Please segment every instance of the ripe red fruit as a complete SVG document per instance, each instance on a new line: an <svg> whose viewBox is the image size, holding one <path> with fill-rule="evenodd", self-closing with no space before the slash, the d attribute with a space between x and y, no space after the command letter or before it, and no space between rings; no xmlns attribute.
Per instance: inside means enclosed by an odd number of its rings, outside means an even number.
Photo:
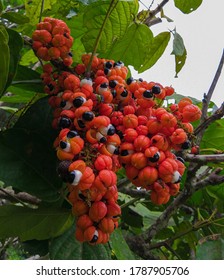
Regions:
<svg viewBox="0 0 224 280"><path fill-rule="evenodd" d="M98 201L93 203L89 210L89 216L93 221L98 222L102 219L104 218L107 213L107 207L104 202L100 201Z"/></svg>

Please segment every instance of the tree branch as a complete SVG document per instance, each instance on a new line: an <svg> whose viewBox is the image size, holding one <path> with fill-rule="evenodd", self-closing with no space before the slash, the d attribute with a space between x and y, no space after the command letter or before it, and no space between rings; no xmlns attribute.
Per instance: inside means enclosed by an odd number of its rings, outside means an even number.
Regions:
<svg viewBox="0 0 224 280"><path fill-rule="evenodd" d="M207 115L209 104L211 100L212 96L216 86L221 74L224 63L224 49L218 66L218 67L214 77L211 85L209 89L207 94L204 94L203 102L202 113L200 124L198 128L197 129L197 144L200 144L202 138L205 130L211 122L208 122L207 124ZM222 109L222 111L224 111L223 104L222 105L211 117L215 115L218 110ZM210 120L214 121L213 119Z"/></svg>
<svg viewBox="0 0 224 280"><path fill-rule="evenodd" d="M150 26L152 25L151 22L154 18L156 14L160 12L163 8L169 1L170 0L163 0L157 7L157 8L151 11L150 12L148 17L144 20L144 24L148 25L146 26Z"/></svg>
<svg viewBox="0 0 224 280"><path fill-rule="evenodd" d="M205 164L209 162L217 163L220 162L224 162L224 154L207 155L198 155L190 154L186 154L184 157L185 160L190 162L194 162L198 163Z"/></svg>
<svg viewBox="0 0 224 280"><path fill-rule="evenodd" d="M38 204L42 201L41 200L27 193L23 192L16 193L12 190L11 190L4 188L0 188L0 199L4 199L13 202L17 202L28 203L34 205L40 205Z"/></svg>

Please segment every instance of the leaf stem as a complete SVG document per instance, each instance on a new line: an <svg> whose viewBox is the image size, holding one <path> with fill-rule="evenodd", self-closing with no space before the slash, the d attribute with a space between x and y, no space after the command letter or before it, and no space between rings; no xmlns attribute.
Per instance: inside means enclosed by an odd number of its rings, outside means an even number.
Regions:
<svg viewBox="0 0 224 280"><path fill-rule="evenodd" d="M41 6L39 18L39 22L41 22L43 10L44 10L44 0L41 1Z"/></svg>
<svg viewBox="0 0 224 280"><path fill-rule="evenodd" d="M102 34L108 19L109 19L111 13L118 3L118 0L112 0L110 4L105 17L100 29L97 37L95 43L90 59L90 60L87 67L86 73L86 77L89 77L90 75L91 67L93 59L97 51L99 45L100 39L101 41Z"/></svg>

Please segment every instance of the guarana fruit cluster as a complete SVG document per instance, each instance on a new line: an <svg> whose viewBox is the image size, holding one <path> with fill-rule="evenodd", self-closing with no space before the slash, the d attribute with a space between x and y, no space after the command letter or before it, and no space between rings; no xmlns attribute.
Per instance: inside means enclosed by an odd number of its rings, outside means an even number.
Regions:
<svg viewBox="0 0 224 280"><path fill-rule="evenodd" d="M76 228L75 237L81 242L88 242L92 244L107 243L110 235L118 225L121 209L118 203L117 177L116 172L121 168L125 169L127 178L136 186L149 190L152 202L158 205L166 204L171 196L175 196L179 192L181 177L186 169L182 159L175 155L176 151L190 148L190 143L193 127L190 122L198 120L201 115L200 109L192 103L191 99L185 97L177 104L173 104L166 107L162 106L163 100L174 93L174 89L154 82L147 82L141 79L127 78L128 70L123 63L86 54L82 54L82 63L72 67L72 57L70 49L73 41L68 27L63 21L51 18L45 18L43 22L39 23L32 37L35 54L42 60L52 62L44 64L42 77L45 91L49 96L49 104L54 110L52 127L58 131L58 137L53 141L59 161L58 172L62 179L66 182L68 191L68 199L71 203L73 213L76 217ZM54 65L64 65L66 70L60 70Z"/></svg>

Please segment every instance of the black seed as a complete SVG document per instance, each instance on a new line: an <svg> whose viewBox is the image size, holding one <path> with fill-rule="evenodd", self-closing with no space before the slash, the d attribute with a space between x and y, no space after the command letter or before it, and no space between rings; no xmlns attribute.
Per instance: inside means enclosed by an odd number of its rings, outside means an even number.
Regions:
<svg viewBox="0 0 224 280"><path fill-rule="evenodd" d="M176 159L184 164L185 162L185 160L181 157L177 157Z"/></svg>
<svg viewBox="0 0 224 280"><path fill-rule="evenodd" d="M83 121L79 119L77 122L80 128L85 128L85 123Z"/></svg>
<svg viewBox="0 0 224 280"><path fill-rule="evenodd" d="M86 197L81 193L78 194L80 195L78 195L80 199L85 201Z"/></svg>
<svg viewBox="0 0 224 280"><path fill-rule="evenodd" d="M64 37L69 38L68 34L66 32L62 35L64 35Z"/></svg>
<svg viewBox="0 0 224 280"><path fill-rule="evenodd" d="M86 121L92 121L94 117L94 113L91 111L86 111L88 112L84 112L82 116L82 118Z"/></svg>
<svg viewBox="0 0 224 280"><path fill-rule="evenodd" d="M108 87L108 83L105 82L105 83L100 84L100 88L107 88Z"/></svg>
<svg viewBox="0 0 224 280"><path fill-rule="evenodd" d="M116 148L114 151L115 156L116 155L119 155L119 148Z"/></svg>
<svg viewBox="0 0 224 280"><path fill-rule="evenodd" d="M119 61L121 60L117 61L117 63L121 65L124 64L123 61Z"/></svg>
<svg viewBox="0 0 224 280"><path fill-rule="evenodd" d="M156 85L152 87L152 93L155 94L160 94L161 93L161 89L160 86Z"/></svg>
<svg viewBox="0 0 224 280"><path fill-rule="evenodd" d="M60 141L59 145L61 149L65 149L67 147L67 143L64 141Z"/></svg>
<svg viewBox="0 0 224 280"><path fill-rule="evenodd" d="M94 243L98 240L98 236L96 235L94 235L91 241L90 242L90 243Z"/></svg>
<svg viewBox="0 0 224 280"><path fill-rule="evenodd" d="M100 139L100 143L105 143L107 141L106 137L103 137Z"/></svg>
<svg viewBox="0 0 224 280"><path fill-rule="evenodd" d="M129 77L126 82L128 86L129 85L134 81L134 78L133 77Z"/></svg>
<svg viewBox="0 0 224 280"><path fill-rule="evenodd" d="M148 98L152 98L153 97L153 93L149 90L147 90L143 92L143 97Z"/></svg>
<svg viewBox="0 0 224 280"><path fill-rule="evenodd" d="M128 91L125 89L121 94L122 97L127 97L128 95Z"/></svg>
<svg viewBox="0 0 224 280"><path fill-rule="evenodd" d="M71 120L70 119L65 117L61 117L59 121L59 125L58 123L59 128L69 128L71 125Z"/></svg>
<svg viewBox="0 0 224 280"><path fill-rule="evenodd" d="M191 146L191 142L188 140L182 144L181 147L183 149L189 149Z"/></svg>
<svg viewBox="0 0 224 280"><path fill-rule="evenodd" d="M107 132L107 135L111 136L115 134L116 131L114 126L111 125Z"/></svg>
<svg viewBox="0 0 224 280"><path fill-rule="evenodd" d="M79 136L78 132L74 130L72 130L68 132L67 135L68 138L72 138L78 136Z"/></svg>
<svg viewBox="0 0 224 280"><path fill-rule="evenodd" d="M112 62L108 61L105 63L105 67L109 69L112 68L113 65Z"/></svg>
<svg viewBox="0 0 224 280"><path fill-rule="evenodd" d="M109 74L110 70L111 69L105 68L104 70L104 74L107 75Z"/></svg>
<svg viewBox="0 0 224 280"><path fill-rule="evenodd" d="M113 98L115 98L117 94L116 90L112 89L114 90L111 90L111 95L112 93Z"/></svg>
<svg viewBox="0 0 224 280"><path fill-rule="evenodd" d="M140 81L138 82L143 82L143 79L141 78L137 79Z"/></svg>
<svg viewBox="0 0 224 280"><path fill-rule="evenodd" d="M149 161L153 163L157 162L158 161L160 157L159 153L157 153L152 157L148 158Z"/></svg>
<svg viewBox="0 0 224 280"><path fill-rule="evenodd" d="M54 87L51 83L47 85L50 91L51 91L55 88Z"/></svg>
<svg viewBox="0 0 224 280"><path fill-rule="evenodd" d="M66 101L64 100L62 100L60 104L61 109L62 108L66 106Z"/></svg>
<svg viewBox="0 0 224 280"><path fill-rule="evenodd" d="M121 65L117 62L115 62L113 66L114 67L120 66Z"/></svg>
<svg viewBox="0 0 224 280"><path fill-rule="evenodd" d="M85 99L84 98L80 96L81 97L76 97L73 101L73 103L74 107L79 108L81 105L82 107L82 105L85 101Z"/></svg>
<svg viewBox="0 0 224 280"><path fill-rule="evenodd" d="M68 174L68 178L66 179L68 179L68 183L70 183L71 184L74 180L76 176L75 177L75 172L71 172Z"/></svg>
<svg viewBox="0 0 224 280"><path fill-rule="evenodd" d="M129 155L129 154L128 150L122 150L120 154L121 156L125 156Z"/></svg>
<svg viewBox="0 0 224 280"><path fill-rule="evenodd" d="M120 138L121 139L123 139L124 135L123 135L122 131L118 130L120 131L116 131L116 132Z"/></svg>
<svg viewBox="0 0 224 280"><path fill-rule="evenodd" d="M111 88L115 88L116 84L117 86L117 81L115 80L111 80L110 82L109 80L109 85Z"/></svg>
<svg viewBox="0 0 224 280"><path fill-rule="evenodd" d="M73 56L72 52L70 52L67 54L71 57L73 57Z"/></svg>

